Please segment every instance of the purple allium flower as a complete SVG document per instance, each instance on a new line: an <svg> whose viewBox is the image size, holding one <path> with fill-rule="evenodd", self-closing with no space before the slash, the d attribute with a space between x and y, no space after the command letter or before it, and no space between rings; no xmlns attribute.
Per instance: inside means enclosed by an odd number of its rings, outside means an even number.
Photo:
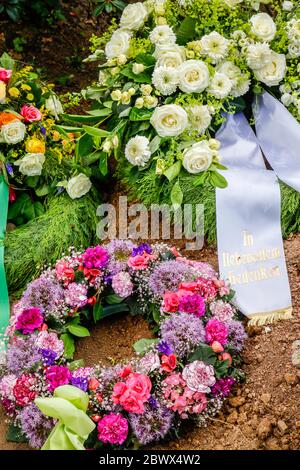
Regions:
<svg viewBox="0 0 300 470"><path fill-rule="evenodd" d="M58 310L63 310L64 306L64 290L60 284L56 281L44 275L29 284L27 288L22 297L21 302L24 307L29 307L33 305L41 309L45 315L49 314Z"/></svg>
<svg viewBox="0 0 300 470"><path fill-rule="evenodd" d="M112 287L115 292L119 297L124 298L128 297L132 294L133 288L134 287L131 278L130 274L126 272L118 272L120 273L114 275L112 279Z"/></svg>
<svg viewBox="0 0 300 470"><path fill-rule="evenodd" d="M164 406L157 403L158 406L156 408L152 408L148 405L145 406L145 412L142 414L129 414L129 419L133 432L141 444L144 445L157 441L165 437L171 427L174 414L173 412L169 410Z"/></svg>
<svg viewBox="0 0 300 470"><path fill-rule="evenodd" d="M109 242L105 247L109 255L109 261L107 267L108 271L113 275L125 270L127 267L127 261L136 245L132 241L128 240L120 240L116 239Z"/></svg>
<svg viewBox="0 0 300 470"><path fill-rule="evenodd" d="M180 298L179 307L178 311L187 313L192 314L198 317L200 317L204 316L205 312L205 302L204 300L199 294L195 293L195 294L183 296Z"/></svg>
<svg viewBox="0 0 300 470"><path fill-rule="evenodd" d="M172 347L165 341L160 341L157 346L157 349L161 354L168 355L172 354L174 351Z"/></svg>
<svg viewBox="0 0 300 470"><path fill-rule="evenodd" d="M41 353L43 360L44 365L49 366L54 364L57 357L57 353L54 351L50 349L40 349L39 352Z"/></svg>
<svg viewBox="0 0 300 470"><path fill-rule="evenodd" d="M157 265L154 269L149 279L149 285L154 294L159 296L163 296L165 292L170 291L176 291L180 283L184 281L192 281L195 277L195 273L193 268L184 262L180 261L171 260L169 261L165 261Z"/></svg>
<svg viewBox="0 0 300 470"><path fill-rule="evenodd" d="M10 371L18 374L22 372L27 369L31 369L33 367L42 360L42 356L35 344L33 336L26 338L15 336L13 342L9 345L7 353L7 366Z"/></svg>
<svg viewBox="0 0 300 470"><path fill-rule="evenodd" d="M4 164L6 165L5 166L7 171L10 176L13 176L14 173L12 164L8 162Z"/></svg>
<svg viewBox="0 0 300 470"><path fill-rule="evenodd" d="M33 402L31 404L23 408L19 415L19 418L22 430L26 436L29 440L30 446L34 448L41 448L51 431L55 423L53 419L45 416L37 407Z"/></svg>
<svg viewBox="0 0 300 470"><path fill-rule="evenodd" d="M143 255L145 251L147 254L151 254L152 252L152 248L149 244L145 243L141 243L138 247L133 248L132 252L132 256L134 257L138 255Z"/></svg>
<svg viewBox="0 0 300 470"><path fill-rule="evenodd" d="M225 323L228 330L228 338L229 344L233 346L237 351L242 351L244 342L247 337L243 324L239 321L233 320L231 320Z"/></svg>
<svg viewBox="0 0 300 470"><path fill-rule="evenodd" d="M162 323L160 332L162 341L166 342L181 359L188 354L200 343L205 341L205 330L201 319L192 315L185 313L173 314L166 318Z"/></svg>
<svg viewBox="0 0 300 470"><path fill-rule="evenodd" d="M87 249L83 254L84 266L89 269L93 269L94 268L99 269L104 268L107 264L109 259L109 255L106 249L101 246L102 245L97 245L96 247L92 247Z"/></svg>
<svg viewBox="0 0 300 470"><path fill-rule="evenodd" d="M80 389L85 392L87 391L88 387L88 379L84 377L75 377L73 376L71 380L72 385Z"/></svg>
<svg viewBox="0 0 300 470"><path fill-rule="evenodd" d="M212 386L211 392L214 396L218 396L227 397L230 393L233 386L236 380L232 377L225 377L227 378L222 378L217 381L213 387Z"/></svg>
<svg viewBox="0 0 300 470"><path fill-rule="evenodd" d="M87 302L87 288L82 284L78 284L74 282L75 283L70 283L65 291L65 300L67 304L71 307L78 308L85 306Z"/></svg>

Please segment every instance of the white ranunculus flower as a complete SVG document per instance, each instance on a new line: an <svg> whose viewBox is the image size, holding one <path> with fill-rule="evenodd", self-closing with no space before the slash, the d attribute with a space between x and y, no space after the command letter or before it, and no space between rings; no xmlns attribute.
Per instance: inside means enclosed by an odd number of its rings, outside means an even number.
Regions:
<svg viewBox="0 0 300 470"><path fill-rule="evenodd" d="M214 153L210 147L208 141L204 140L194 144L189 148L185 149L183 153L183 166L188 172L192 174L196 174L205 171L209 168L211 164L213 159Z"/></svg>
<svg viewBox="0 0 300 470"><path fill-rule="evenodd" d="M19 120L17 119L15 120L2 126L1 128L1 132L0 137L1 137L1 141L7 144L16 144L24 140L26 130L26 126Z"/></svg>
<svg viewBox="0 0 300 470"><path fill-rule="evenodd" d="M23 175L30 176L40 176L42 173L43 165L45 161L45 155L41 153L28 153L21 159L15 162L15 165L19 166L19 170Z"/></svg>
<svg viewBox="0 0 300 470"><path fill-rule="evenodd" d="M247 47L246 60L248 65L252 70L256 70L261 68L268 64L271 60L272 52L268 44L266 43L255 43L257 44L252 44Z"/></svg>
<svg viewBox="0 0 300 470"><path fill-rule="evenodd" d="M120 54L122 54L126 55L128 51L130 39L130 32L128 31L124 31L120 29L117 29L112 35L110 41L106 44L105 49L105 54L107 59L117 58Z"/></svg>
<svg viewBox="0 0 300 470"><path fill-rule="evenodd" d="M183 108L179 106L174 104L166 105L156 108L152 116L150 121L152 125L155 129L158 135L162 137L174 137L179 135L184 132L188 125L188 116L186 112Z"/></svg>
<svg viewBox="0 0 300 470"><path fill-rule="evenodd" d="M216 71L220 73L224 74L231 80L232 84L232 86L236 86L237 82L241 75L241 69L232 62L230 61L225 61L220 64L216 67Z"/></svg>
<svg viewBox="0 0 300 470"><path fill-rule="evenodd" d="M176 91L178 83L178 74L176 69L169 67L160 66L162 67L156 67L153 73L152 82L154 86L161 94L165 96L170 95Z"/></svg>
<svg viewBox="0 0 300 470"><path fill-rule="evenodd" d="M212 118L207 105L194 105L189 107L187 111L188 111L189 122L192 129L197 131L199 134L203 134L210 125L211 123Z"/></svg>
<svg viewBox="0 0 300 470"><path fill-rule="evenodd" d="M296 58L300 57L300 42L296 43L293 43L289 44L288 49L289 55L288 53L289 58Z"/></svg>
<svg viewBox="0 0 300 470"><path fill-rule="evenodd" d="M223 0L225 4L226 4L231 7L234 7L239 4L243 2L243 0Z"/></svg>
<svg viewBox="0 0 300 470"><path fill-rule="evenodd" d="M215 63L219 61L224 59L227 55L228 51L229 41L223 36L217 32L214 31L209 34L202 37L201 40L202 52L213 60Z"/></svg>
<svg viewBox="0 0 300 470"><path fill-rule="evenodd" d="M151 32L149 38L150 36L150 41L154 44L175 44L176 40L176 36L172 29L172 28L167 25L162 25L154 28Z"/></svg>
<svg viewBox="0 0 300 470"><path fill-rule="evenodd" d="M248 92L250 88L251 80L244 74L242 74L239 78L237 82L231 90L230 93L233 97L239 97L244 95Z"/></svg>
<svg viewBox="0 0 300 470"><path fill-rule="evenodd" d="M133 165L144 167L149 160L151 156L150 146L149 145L149 141L146 137L138 135L130 139L125 148L125 156L128 161Z"/></svg>
<svg viewBox="0 0 300 470"><path fill-rule="evenodd" d="M48 111L49 111L57 120L60 113L61 115L64 111L62 105L60 101L57 97L56 95L51 95L45 102L45 106Z"/></svg>
<svg viewBox="0 0 300 470"><path fill-rule="evenodd" d="M146 20L148 15L148 12L144 4L140 2L136 3L130 4L124 8L120 21L120 27L124 29L137 30L142 27Z"/></svg>
<svg viewBox="0 0 300 470"><path fill-rule="evenodd" d="M279 54L275 52L272 52L271 61L265 66L260 69L255 71L256 78L260 81L268 86L277 86L283 79L285 75L286 71L286 59L284 54Z"/></svg>
<svg viewBox="0 0 300 470"><path fill-rule="evenodd" d="M232 83L228 76L222 73L219 73L217 71L211 81L210 85L209 92L218 99L223 99L229 95L231 91L232 87Z"/></svg>
<svg viewBox="0 0 300 470"><path fill-rule="evenodd" d="M90 180L85 174L81 173L76 176L70 179L68 182L66 190L71 199L75 199L80 198L89 192L92 186L92 184Z"/></svg>
<svg viewBox="0 0 300 470"><path fill-rule="evenodd" d="M263 41L268 42L272 41L274 39L276 32L276 26L271 16L266 13L259 13L252 16L250 20L251 24L251 32L257 37Z"/></svg>
<svg viewBox="0 0 300 470"><path fill-rule="evenodd" d="M179 87L183 92L188 93L200 93L206 89L209 84L209 72L208 68L204 62L199 60L188 60L181 65L178 71L179 81Z"/></svg>
<svg viewBox="0 0 300 470"><path fill-rule="evenodd" d="M154 55L157 61L155 66L165 66L169 67L178 68L186 59L184 47L176 44L166 44L168 45L161 44L157 44Z"/></svg>

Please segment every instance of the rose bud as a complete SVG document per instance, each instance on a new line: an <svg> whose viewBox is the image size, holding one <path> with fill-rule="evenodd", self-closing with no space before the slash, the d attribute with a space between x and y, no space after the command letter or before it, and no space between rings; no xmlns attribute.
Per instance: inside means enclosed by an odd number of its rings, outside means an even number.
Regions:
<svg viewBox="0 0 300 470"><path fill-rule="evenodd" d="M224 349L222 345L217 341L213 341L210 346L211 346L212 350L216 353L219 353L224 351Z"/></svg>

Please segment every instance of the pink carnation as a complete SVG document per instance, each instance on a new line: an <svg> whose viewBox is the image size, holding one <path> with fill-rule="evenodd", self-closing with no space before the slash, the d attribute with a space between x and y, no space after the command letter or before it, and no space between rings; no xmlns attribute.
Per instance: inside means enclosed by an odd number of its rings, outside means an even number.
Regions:
<svg viewBox="0 0 300 470"><path fill-rule="evenodd" d="M42 114L39 109L32 105L23 105L20 111L20 113L23 117L25 121L25 122L30 123L37 121L41 121L42 119Z"/></svg>
<svg viewBox="0 0 300 470"><path fill-rule="evenodd" d="M197 291L205 300L212 301L216 296L218 292L218 288L215 283L212 279L208 279L202 278L201 277L197 279Z"/></svg>
<svg viewBox="0 0 300 470"><path fill-rule="evenodd" d="M145 409L144 408L144 402L141 398L140 395L129 389L127 389L122 395L119 402L121 406L122 406L124 410L130 413L140 414L144 413Z"/></svg>
<svg viewBox="0 0 300 470"><path fill-rule="evenodd" d="M56 273L56 276L59 281L63 281L67 283L71 282L75 279L75 275L74 270L66 260L61 260L56 263L55 269Z"/></svg>
<svg viewBox="0 0 300 470"><path fill-rule="evenodd" d="M38 348L43 349L49 349L57 353L57 357L59 357L63 354L64 350L64 344L62 340L60 340L55 332L50 332L50 333L46 330L45 330L38 333L35 343Z"/></svg>
<svg viewBox="0 0 300 470"><path fill-rule="evenodd" d="M220 279L216 278L212 280L214 281L214 282L219 291L220 296L222 297L230 294L230 288L226 282L227 281Z"/></svg>
<svg viewBox="0 0 300 470"><path fill-rule="evenodd" d="M98 440L104 443L115 444L119 445L123 444L127 437L128 433L128 423L126 419L120 414L111 413L105 416L99 421L97 426L98 434Z"/></svg>
<svg viewBox="0 0 300 470"><path fill-rule="evenodd" d="M3 81L4 83L8 83L12 75L13 71L8 69L2 68L0 68L0 81Z"/></svg>
<svg viewBox="0 0 300 470"><path fill-rule="evenodd" d="M80 308L86 305L87 303L87 288L82 284L78 284L74 282L69 284L65 292L65 300L67 304L71 307L76 308Z"/></svg>
<svg viewBox="0 0 300 470"><path fill-rule="evenodd" d="M195 293L195 294L184 296L181 297L179 305L179 312L183 312L195 315L196 317L200 317L204 316L206 307L205 305L205 301L204 300L199 294Z"/></svg>
<svg viewBox="0 0 300 470"><path fill-rule="evenodd" d="M206 339L208 343L211 343L215 341L219 342L221 345L225 345L227 343L228 337L228 330L225 324L224 324L217 319L215 318L211 318L207 323L205 329L206 335Z"/></svg>
<svg viewBox="0 0 300 470"><path fill-rule="evenodd" d="M185 366L182 372L182 376L186 383L189 388L193 391L203 393L209 393L211 387L215 384L216 380L214 374L214 370L213 366L207 365L201 361L197 360Z"/></svg>
<svg viewBox="0 0 300 470"><path fill-rule="evenodd" d="M210 309L213 316L222 322L226 322L232 319L234 312L234 310L231 304L222 301L222 300L218 300L213 302L210 304Z"/></svg>
<svg viewBox="0 0 300 470"><path fill-rule="evenodd" d="M133 413L140 414L144 412L144 402L148 400L152 386L151 380L145 374L133 373L135 374L130 374L126 382L119 382L114 385L113 391L112 400L115 404L119 404L128 412Z"/></svg>
<svg viewBox="0 0 300 470"><path fill-rule="evenodd" d="M24 335L33 333L36 329L40 328L44 321L43 316L40 309L39 308L31 307L32 308L24 309L18 317L16 322L15 327L17 330L21 330Z"/></svg>
<svg viewBox="0 0 300 470"><path fill-rule="evenodd" d="M86 268L90 269L95 268L99 269L105 267L107 264L109 259L109 255L107 251L102 246L98 245L98 246L92 248L88 248L83 255L84 265Z"/></svg>
<svg viewBox="0 0 300 470"><path fill-rule="evenodd" d="M69 369L67 367L63 366L53 365L54 366L50 366L46 369L45 374L46 380L48 384L49 391L53 392L56 388L62 385L65 385L69 383L71 379L71 373Z"/></svg>
<svg viewBox="0 0 300 470"><path fill-rule="evenodd" d="M14 386L13 390L13 394L15 398L17 406L26 406L35 399L36 395L36 391L34 390L35 380L34 376L30 375L23 374L17 380Z"/></svg>

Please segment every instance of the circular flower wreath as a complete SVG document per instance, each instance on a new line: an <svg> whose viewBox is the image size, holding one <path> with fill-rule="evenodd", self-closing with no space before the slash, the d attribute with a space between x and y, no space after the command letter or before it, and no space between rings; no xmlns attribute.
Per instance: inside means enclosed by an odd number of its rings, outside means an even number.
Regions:
<svg viewBox="0 0 300 470"><path fill-rule="evenodd" d="M208 264L187 259L165 244L142 244L138 246L127 240L114 240L103 246L92 247L81 253L70 250L70 254L57 262L55 267L46 269L39 278L30 283L19 301L14 305L12 318L7 331L8 346L6 359L1 367L0 394L1 402L10 418L12 427L34 447L38 448L42 446L55 423L53 419L43 415L35 403L36 399L51 397L59 387L70 384L88 395L87 414L96 425L84 445L88 448L99 448L106 444L128 447L138 444L145 445L173 435L183 421L190 419L204 426L220 409L225 398L230 392L234 384L242 379L240 352L246 335L238 314L231 301L234 294L225 281L220 280L212 267ZM136 354L133 358L112 366L97 365L88 368L80 361L72 361L74 350L74 337L89 336L87 325L111 314L127 311L145 316L156 333L156 339L140 339L134 346Z"/></svg>

